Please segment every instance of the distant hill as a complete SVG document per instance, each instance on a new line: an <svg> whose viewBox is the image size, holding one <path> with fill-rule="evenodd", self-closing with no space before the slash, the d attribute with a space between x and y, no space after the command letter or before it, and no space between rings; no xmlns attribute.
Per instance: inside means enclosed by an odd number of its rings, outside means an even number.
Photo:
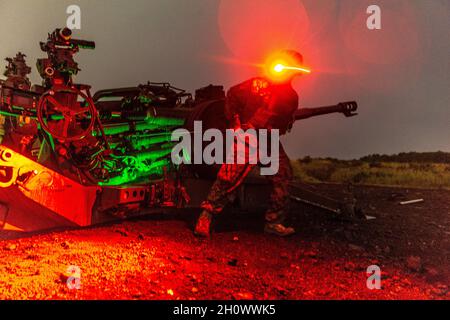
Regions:
<svg viewBox="0 0 450 320"><path fill-rule="evenodd" d="M410 163L435 163L450 164L450 152L445 152L440 151L436 152L413 152L401 153L393 155L386 155L374 154L370 155L360 158L361 161L368 162L387 162Z"/></svg>

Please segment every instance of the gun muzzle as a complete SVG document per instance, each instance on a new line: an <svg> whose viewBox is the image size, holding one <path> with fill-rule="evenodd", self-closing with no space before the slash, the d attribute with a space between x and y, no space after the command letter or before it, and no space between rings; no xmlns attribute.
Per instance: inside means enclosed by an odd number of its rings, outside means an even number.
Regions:
<svg viewBox="0 0 450 320"><path fill-rule="evenodd" d="M341 112L347 117L349 117L356 116L357 114L358 105L356 101L350 101L346 102L342 102L337 105L341 108Z"/></svg>

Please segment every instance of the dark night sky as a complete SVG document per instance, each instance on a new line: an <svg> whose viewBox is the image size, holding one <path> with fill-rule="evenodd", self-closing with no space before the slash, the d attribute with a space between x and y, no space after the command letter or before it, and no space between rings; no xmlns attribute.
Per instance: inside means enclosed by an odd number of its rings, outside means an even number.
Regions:
<svg viewBox="0 0 450 320"><path fill-rule="evenodd" d="M296 80L295 85L301 95L301 106L312 106L356 99L360 105L360 116L346 120L339 114L297 123L292 133L283 140L290 156L330 156L342 158L358 157L371 153L395 153L405 151L450 151L450 2L446 0L303 0L128 0L20 0L16 1L0 0L0 57L12 56L19 50L27 54L30 65L34 65L36 58L43 56L39 49L38 42L46 39L47 32L64 25L66 20L66 7L71 4L79 4L82 11L82 29L75 32L76 36L98 42L95 52L81 52L77 58L83 70L77 78L78 82L93 84L94 90L113 87L129 86L148 81L166 81L190 91L210 83L223 84L226 88L260 72L248 63L257 63L277 47L289 47L303 51L306 63L314 70L313 75ZM367 5L377 3L382 9L382 31L368 31L365 24ZM36 83L40 82L35 69L31 80Z"/></svg>

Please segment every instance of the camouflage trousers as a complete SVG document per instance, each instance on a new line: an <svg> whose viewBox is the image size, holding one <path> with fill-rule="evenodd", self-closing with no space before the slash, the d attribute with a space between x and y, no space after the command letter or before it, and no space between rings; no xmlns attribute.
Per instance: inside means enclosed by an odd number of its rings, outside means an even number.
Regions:
<svg viewBox="0 0 450 320"><path fill-rule="evenodd" d="M202 204L202 208L214 214L220 213L233 197L237 189L243 182L252 169L260 164L252 164L248 163L242 164L230 164L224 163L221 167L218 173L217 178L212 187L206 200ZM265 217L266 221L272 223L284 223L288 209L289 197L289 184L293 177L292 168L288 157L280 142L279 149L279 171L274 175L265 176L270 181L272 188L270 199L269 206L266 212Z"/></svg>

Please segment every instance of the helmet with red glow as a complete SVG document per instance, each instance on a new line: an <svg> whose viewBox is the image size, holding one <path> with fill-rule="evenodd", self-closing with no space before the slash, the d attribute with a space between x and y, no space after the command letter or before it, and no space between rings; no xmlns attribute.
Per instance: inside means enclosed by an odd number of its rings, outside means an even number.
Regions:
<svg viewBox="0 0 450 320"><path fill-rule="evenodd" d="M303 65L303 56L298 52L294 50L283 50L277 52L269 57L265 65L265 70L266 76L275 82L287 82L292 80L296 76L303 74L309 74L311 71Z"/></svg>

